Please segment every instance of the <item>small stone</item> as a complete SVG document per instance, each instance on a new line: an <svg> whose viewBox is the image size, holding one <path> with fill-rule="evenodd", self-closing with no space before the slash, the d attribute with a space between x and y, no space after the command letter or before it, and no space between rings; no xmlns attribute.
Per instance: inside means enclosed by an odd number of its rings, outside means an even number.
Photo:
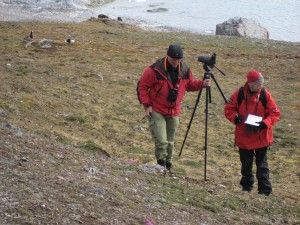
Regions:
<svg viewBox="0 0 300 225"><path fill-rule="evenodd" d="M0 115L6 115L6 113L1 107L0 110Z"/></svg>
<svg viewBox="0 0 300 225"><path fill-rule="evenodd" d="M141 127L143 126L138 126L137 129L139 131L145 131L145 128Z"/></svg>
<svg viewBox="0 0 300 225"><path fill-rule="evenodd" d="M96 172L96 168L92 167L87 167L85 170L90 174L95 174Z"/></svg>

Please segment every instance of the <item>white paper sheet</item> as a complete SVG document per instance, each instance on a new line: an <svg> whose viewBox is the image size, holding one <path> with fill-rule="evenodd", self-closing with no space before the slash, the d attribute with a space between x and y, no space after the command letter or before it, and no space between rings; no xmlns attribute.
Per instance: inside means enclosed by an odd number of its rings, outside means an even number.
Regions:
<svg viewBox="0 0 300 225"><path fill-rule="evenodd" d="M255 122L259 122L262 121L262 117L250 114L249 114L245 122L247 124L255 126L259 126L259 124Z"/></svg>

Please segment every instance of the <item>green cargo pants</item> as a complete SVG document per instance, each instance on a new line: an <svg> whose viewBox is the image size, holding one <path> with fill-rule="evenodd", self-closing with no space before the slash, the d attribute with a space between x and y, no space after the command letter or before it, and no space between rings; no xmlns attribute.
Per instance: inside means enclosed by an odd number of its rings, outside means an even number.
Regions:
<svg viewBox="0 0 300 225"><path fill-rule="evenodd" d="M175 132L179 124L179 118L178 116L169 118L165 118L164 116L159 113L152 111L151 118L149 121L149 128L151 132L155 145L155 156L157 160L164 159L166 159L167 162L171 162L173 158Z"/></svg>

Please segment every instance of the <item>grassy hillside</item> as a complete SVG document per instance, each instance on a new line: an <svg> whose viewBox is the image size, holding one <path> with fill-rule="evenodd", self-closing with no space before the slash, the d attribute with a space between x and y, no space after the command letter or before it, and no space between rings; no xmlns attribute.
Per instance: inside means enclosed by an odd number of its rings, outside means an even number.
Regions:
<svg viewBox="0 0 300 225"><path fill-rule="evenodd" d="M1 57L0 72L1 81L0 96L0 169L2 180L0 185L1 205L0 216L6 224L142 224L147 217L156 224L299 224L299 176L299 132L300 44L268 40L258 40L227 37L204 36L185 33L164 33L140 30L119 22L109 21L104 23L96 19L80 23L42 23L0 22ZM224 95L229 96L245 82L245 76L250 69L257 69L264 74L266 87L272 94L282 113L281 119L274 128L275 141L269 153L270 175L274 191L270 197L259 196L256 192L242 193L239 185L240 173L240 162L234 143L234 126L227 121L223 115L224 101L215 84L212 87L212 102L209 106L207 181L203 181L204 171L204 93L199 104L181 157L177 158L198 93L187 93L182 104L181 123L177 134L174 170L178 180L153 173L146 173L139 169L139 165L155 163L153 145L144 116L143 107L138 103L135 87L144 68L166 54L166 48L172 43L180 43L184 48L185 60L192 70L195 78L202 79L204 71L197 61L199 55L209 56L213 53L217 54L217 65L227 76L220 75L217 70L212 69ZM30 45L22 39L33 29L34 40ZM77 40L72 46L65 41L69 34ZM138 161L133 165L127 163L131 158Z"/></svg>

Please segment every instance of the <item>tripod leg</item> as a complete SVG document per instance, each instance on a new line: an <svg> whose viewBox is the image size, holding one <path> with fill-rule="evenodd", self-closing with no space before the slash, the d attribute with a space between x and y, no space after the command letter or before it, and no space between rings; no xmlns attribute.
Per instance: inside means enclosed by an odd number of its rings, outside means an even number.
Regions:
<svg viewBox="0 0 300 225"><path fill-rule="evenodd" d="M187 128L188 128L186 132L185 137L183 143L181 147L181 149L179 153L179 157L181 156L184 145L188 134L191 126L194 115L197 107L200 100L202 89L201 89L198 94L198 95L194 108L189 124Z"/></svg>
<svg viewBox="0 0 300 225"><path fill-rule="evenodd" d="M221 89L218 83L213 74L211 74L211 76L213 79L217 87L223 98L226 104L228 101Z"/></svg>
<svg viewBox="0 0 300 225"><path fill-rule="evenodd" d="M207 180L206 177L207 158L207 154L208 138L208 104L210 100L210 96L209 95L210 91L210 87L209 86L206 90L206 98L205 119L205 149L204 147L205 151L205 155L204 160L205 161L204 166L204 178L205 182Z"/></svg>

